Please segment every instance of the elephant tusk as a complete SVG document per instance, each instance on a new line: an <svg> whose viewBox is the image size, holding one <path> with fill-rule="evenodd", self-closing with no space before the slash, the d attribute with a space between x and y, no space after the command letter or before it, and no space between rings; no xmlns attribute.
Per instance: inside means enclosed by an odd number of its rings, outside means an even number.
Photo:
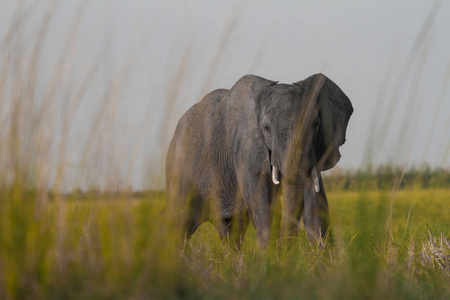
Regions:
<svg viewBox="0 0 450 300"><path fill-rule="evenodd" d="M280 183L279 180L279 174L277 168L274 166L272 166L272 180L275 185L278 185Z"/></svg>
<svg viewBox="0 0 450 300"><path fill-rule="evenodd" d="M317 172L315 166L312 171L313 178L315 190L318 193L320 190L319 180L318 177Z"/></svg>

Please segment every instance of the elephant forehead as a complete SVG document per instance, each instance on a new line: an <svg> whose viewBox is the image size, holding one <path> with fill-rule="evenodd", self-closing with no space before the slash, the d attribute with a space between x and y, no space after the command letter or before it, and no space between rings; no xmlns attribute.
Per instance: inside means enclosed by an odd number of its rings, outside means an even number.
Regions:
<svg viewBox="0 0 450 300"><path fill-rule="evenodd" d="M284 119L288 118L292 115L294 114L294 106L293 102L288 99L278 99L278 101L274 101L269 105L266 107L265 112L271 119Z"/></svg>
<svg viewBox="0 0 450 300"><path fill-rule="evenodd" d="M315 109L309 109L306 113L307 105L305 100L299 100L295 102L293 101L280 101L276 104L272 105L265 110L265 114L270 122L278 124L281 126L284 124L290 124L290 126L295 128L298 127L299 123L302 125L310 124L314 120L318 118L318 111Z"/></svg>
<svg viewBox="0 0 450 300"><path fill-rule="evenodd" d="M269 95L267 101L264 101L263 107L268 114L282 116L286 117L292 115L299 115L306 105L307 101L304 99L299 91L277 91L279 92L274 92Z"/></svg>

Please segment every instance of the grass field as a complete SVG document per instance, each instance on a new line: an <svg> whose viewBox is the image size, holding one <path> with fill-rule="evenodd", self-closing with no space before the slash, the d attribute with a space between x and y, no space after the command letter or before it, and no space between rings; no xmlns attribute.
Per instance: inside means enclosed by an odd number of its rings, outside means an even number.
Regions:
<svg viewBox="0 0 450 300"><path fill-rule="evenodd" d="M83 24L83 13L88 1L80 1L70 18L53 15L61 1L18 1L18 6L0 43L0 299L351 299L450 299L450 179L448 169L449 146L445 138L448 122L445 103L450 75L432 79L442 82L441 94L434 100L418 88L432 39L426 39L434 13L423 25L408 55L397 64L387 65L386 80L373 100L379 104L368 135L360 138L368 139L366 158L361 168L372 163L373 155L383 148L394 151L383 162L391 158L402 166L380 166L371 170L348 171L324 179L330 207L333 237L324 249L307 242L304 232L287 243L281 243L274 237L266 251L257 251L255 229L249 226L241 253L223 241L210 223L203 224L181 251L176 245L175 235L164 226L159 213L164 206L165 191L132 193L133 169L139 166L149 174L144 183L163 186L160 167L172 133L169 124L177 121L176 110L186 103L183 86L191 82L185 78L199 76L198 93L206 92L221 64L229 65L223 47L235 50L231 33L240 19L238 13L217 37L221 46L205 68L198 68L194 58L201 55L190 45L178 44L179 37L174 35L174 53L182 59L173 61L161 71L156 70L158 80L150 80L145 73L132 73L133 66L154 56L156 62L160 60L159 51L149 52L142 46L131 49L124 61L113 61L110 44L120 41L103 35L93 47L87 47L86 37L81 37ZM434 118L426 114L422 116L433 121L424 149L424 161L437 147L443 149L441 169L404 173L411 166L395 159L406 157L415 149L408 139L421 126L415 113L421 105L436 103ZM120 122L117 113L123 105L132 106L132 99L149 103L144 115L144 122L129 130L121 125L131 123L136 115L128 115ZM150 88L125 93L127 84L132 82ZM396 101L406 95L409 101L405 109ZM394 144L384 137L399 132ZM154 44L150 34L141 41ZM404 117L401 125L391 121ZM180 22L185 37L186 22ZM145 141L150 141L151 147L144 147ZM410 76L416 84L408 85ZM94 190L110 191L101 194Z"/></svg>
<svg viewBox="0 0 450 300"><path fill-rule="evenodd" d="M183 251L173 247L173 237L161 226L158 214L164 205L164 193L143 193L136 195L106 195L94 194L45 197L17 186L1 190L0 213L0 299L94 299L98 298L119 299L213 298L224 299L407 299L448 299L450 295L450 245L446 237L450 236L450 208L448 204L450 189L424 189L392 191L362 191L358 192L336 191L328 193L335 241L323 250L307 242L303 233L288 246L281 246L275 238L267 251L257 252L254 228L250 226L247 232L243 252L237 252L221 241L214 227L208 223L200 227Z"/></svg>

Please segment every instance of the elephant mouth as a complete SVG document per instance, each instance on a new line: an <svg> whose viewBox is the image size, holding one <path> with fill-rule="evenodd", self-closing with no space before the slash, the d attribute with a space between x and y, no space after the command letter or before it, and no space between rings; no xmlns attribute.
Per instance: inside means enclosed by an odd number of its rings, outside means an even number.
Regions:
<svg viewBox="0 0 450 300"><path fill-rule="evenodd" d="M271 162L271 166L272 182L276 185L280 184L280 180L281 174L279 169L274 162L272 155L272 151L269 150L269 157ZM318 176L318 175L315 165L310 172L310 175L314 185L314 188L317 193L320 192L320 186Z"/></svg>

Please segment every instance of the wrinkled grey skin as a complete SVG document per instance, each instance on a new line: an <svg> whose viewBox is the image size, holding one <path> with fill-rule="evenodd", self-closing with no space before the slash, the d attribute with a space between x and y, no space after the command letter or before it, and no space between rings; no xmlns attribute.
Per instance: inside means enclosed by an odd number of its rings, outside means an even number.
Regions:
<svg viewBox="0 0 450 300"><path fill-rule="evenodd" d="M249 221L255 226L259 246L264 249L269 243L272 204L279 200L278 188L282 188L283 199L281 227L281 237L297 236L302 217L310 241L317 240L327 234L329 217L328 206L320 172L332 168L340 158L339 148L345 141L346 128L353 109L349 99L336 84L320 73L291 85L281 84L253 75L243 76L230 90L220 89L210 93L186 112L179 122L167 153L166 170L167 201L165 210L173 213L172 217L188 239L202 223L209 220L216 226L222 238L232 238L239 248ZM317 187L314 183L314 178L318 179Z"/></svg>

